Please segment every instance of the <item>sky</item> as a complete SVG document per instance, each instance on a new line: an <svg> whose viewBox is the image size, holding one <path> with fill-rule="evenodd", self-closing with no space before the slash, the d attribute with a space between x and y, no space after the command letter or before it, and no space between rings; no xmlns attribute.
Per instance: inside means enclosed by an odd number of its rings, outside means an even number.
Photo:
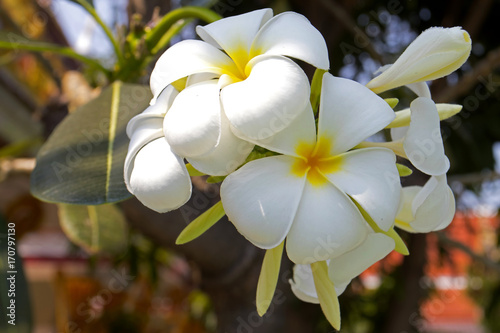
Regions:
<svg viewBox="0 0 500 333"><path fill-rule="evenodd" d="M113 50L111 44L102 30L91 16L78 4L65 0L52 0L51 7L69 43L77 52L90 57L113 60ZM126 8L129 0L93 0L96 10L102 19L108 26L112 27L114 32L117 25L128 25L128 20Z"/></svg>

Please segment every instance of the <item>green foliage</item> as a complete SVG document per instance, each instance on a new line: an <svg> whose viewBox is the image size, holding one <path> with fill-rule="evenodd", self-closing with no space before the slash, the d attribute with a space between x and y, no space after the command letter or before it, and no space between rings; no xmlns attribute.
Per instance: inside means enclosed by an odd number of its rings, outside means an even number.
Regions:
<svg viewBox="0 0 500 333"><path fill-rule="evenodd" d="M258 281L256 299L256 305L258 314L262 317L267 311L272 301L276 288L279 276L284 245L284 240L281 244L274 248L267 250L263 260L262 266Z"/></svg>
<svg viewBox="0 0 500 333"><path fill-rule="evenodd" d="M34 52L53 52L68 57L76 59L92 67L97 68L109 76L109 71L102 66L99 62L81 55L77 53L69 47L65 47L49 43L31 40L23 36L21 36L12 32L0 31L0 49L33 51Z"/></svg>
<svg viewBox="0 0 500 333"><path fill-rule="evenodd" d="M39 151L37 158L37 164L31 176L31 188L32 194L43 201L73 204L95 205L120 201L130 197L123 180L123 167L129 141L125 131L128 121L135 115L146 108L151 97L148 87L117 82L103 91L100 96L70 114L59 125Z"/></svg>
<svg viewBox="0 0 500 333"><path fill-rule="evenodd" d="M176 240L177 245L184 244L191 241L195 239L201 235L221 219L225 214L224 209L220 201L214 205L190 223L181 233Z"/></svg>
<svg viewBox="0 0 500 333"><path fill-rule="evenodd" d="M103 253L112 254L120 254L126 247L128 230L125 218L122 212L114 205L85 206L78 205L58 204L60 223L67 236L76 244L83 248L91 254Z"/></svg>

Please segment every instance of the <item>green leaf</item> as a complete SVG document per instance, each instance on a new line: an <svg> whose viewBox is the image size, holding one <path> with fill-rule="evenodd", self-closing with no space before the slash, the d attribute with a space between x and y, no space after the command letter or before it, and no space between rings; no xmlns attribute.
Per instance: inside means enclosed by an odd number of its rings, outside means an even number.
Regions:
<svg viewBox="0 0 500 333"><path fill-rule="evenodd" d="M103 91L100 96L70 114L58 126L38 153L36 166L31 176L31 188L32 194L43 201L74 204L94 205L120 201L128 198L132 195L127 191L123 178L123 167L128 148L129 140L125 132L128 121L135 115L146 108L151 97L149 87L116 82L111 86Z"/></svg>
<svg viewBox="0 0 500 333"><path fill-rule="evenodd" d="M389 105L393 110L396 107L399 102L399 99L397 98L388 98L384 99L385 102L389 104Z"/></svg>
<svg viewBox="0 0 500 333"><path fill-rule="evenodd" d="M320 100L321 93L322 87L322 81L324 74L328 72L327 70L319 69L320 68L316 69L312 79L311 88L310 100L313 111L317 116L318 112L318 108Z"/></svg>
<svg viewBox="0 0 500 333"><path fill-rule="evenodd" d="M0 320L0 332L9 333L13 333L32 332L32 319L29 290L23 268L22 258L18 255L18 243L19 239L15 233L15 225L10 224L0 216L0 305L2 308L2 320ZM7 323L14 318L9 316L11 310L6 308L12 305L11 300L15 300L15 317L15 326ZM15 278L15 295L9 295L10 286L9 279L13 274ZM9 241L16 243L9 245Z"/></svg>
<svg viewBox="0 0 500 333"><path fill-rule="evenodd" d="M94 5L93 0L81 0L87 2L89 4L93 7L94 7ZM77 4L81 4L81 1L73 0L68 0L70 1Z"/></svg>
<svg viewBox="0 0 500 333"><path fill-rule="evenodd" d="M390 237L395 241L395 251L401 254L406 256L409 255L409 251L406 245L402 239L393 227L386 233L385 234Z"/></svg>
<svg viewBox="0 0 500 333"><path fill-rule="evenodd" d="M105 68L97 61L86 57L77 53L69 47L65 47L49 43L31 40L12 32L0 31L0 49L19 50L38 52L51 52L76 59L92 67L97 68L109 76L110 75L109 71Z"/></svg>
<svg viewBox="0 0 500 333"><path fill-rule="evenodd" d="M387 236L392 238L395 242L395 251L401 254L405 255L409 255L409 251L406 245L397 232L395 231L393 226L387 231L382 230L371 217L358 202L351 197L356 206L359 210L364 218L372 229L377 233L381 233Z"/></svg>
<svg viewBox="0 0 500 333"><path fill-rule="evenodd" d="M186 167L190 176L202 176L206 174L197 170L189 163L185 165L187 166Z"/></svg>
<svg viewBox="0 0 500 333"><path fill-rule="evenodd" d="M220 201L214 205L190 223L181 233L176 240L176 244L179 245L184 244L193 240L200 236L222 218L225 214L223 206L221 201Z"/></svg>
<svg viewBox="0 0 500 333"><path fill-rule="evenodd" d="M336 330L340 330L341 322L339 301L333 283L329 278L327 265L325 261L311 263L311 266L314 282L321 308L325 316L330 323Z"/></svg>
<svg viewBox="0 0 500 333"><path fill-rule="evenodd" d="M69 239L86 250L91 254L102 253L115 254L119 254L126 248L128 231L125 218L122 212L114 205L107 204L107 205L90 206L59 204L59 213L60 223L62 228Z"/></svg>
<svg viewBox="0 0 500 333"><path fill-rule="evenodd" d="M414 172L411 169L404 165L397 163L396 162L396 166L400 177L404 177L409 176Z"/></svg>
<svg viewBox="0 0 500 333"><path fill-rule="evenodd" d="M207 183L212 184L219 183L223 181L227 176L211 176L206 179L206 181Z"/></svg>
<svg viewBox="0 0 500 333"><path fill-rule="evenodd" d="M284 244L284 240L281 244L274 248L267 250L263 260L262 268L260 273L257 287L256 300L257 312L262 317L267 311L272 301L274 295L278 280Z"/></svg>

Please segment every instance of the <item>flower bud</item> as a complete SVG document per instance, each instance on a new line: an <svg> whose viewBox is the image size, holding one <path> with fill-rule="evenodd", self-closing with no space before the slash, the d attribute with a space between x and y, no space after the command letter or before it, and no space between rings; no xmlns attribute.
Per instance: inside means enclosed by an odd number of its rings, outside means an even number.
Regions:
<svg viewBox="0 0 500 333"><path fill-rule="evenodd" d="M366 86L376 93L380 93L397 87L417 82L433 80L447 75L458 69L468 59L471 49L471 40L469 34L464 30L459 27L448 28L436 27L428 29L419 35L407 48L394 64L368 83Z"/></svg>

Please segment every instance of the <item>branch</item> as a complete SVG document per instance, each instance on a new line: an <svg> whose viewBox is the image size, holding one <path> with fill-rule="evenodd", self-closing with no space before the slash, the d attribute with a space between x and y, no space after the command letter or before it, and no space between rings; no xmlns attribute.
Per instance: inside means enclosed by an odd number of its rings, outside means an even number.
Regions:
<svg viewBox="0 0 500 333"><path fill-rule="evenodd" d="M484 171L482 172L465 174L455 175L449 176L448 179L449 183L455 182L459 182L465 185L473 185L482 183L486 181L490 181L500 179L500 174L496 172L492 171Z"/></svg>
<svg viewBox="0 0 500 333"><path fill-rule="evenodd" d="M475 67L461 78L461 79L458 83L443 90L433 97L436 103L453 101L466 94L476 85L479 79L489 75L496 68L500 66L500 46L488 53L484 59L477 63Z"/></svg>
<svg viewBox="0 0 500 333"><path fill-rule="evenodd" d="M493 4L493 0L478 0L473 2L469 8L469 14L465 21L463 25L464 29L469 33L472 38L474 38L480 30L485 23L485 19L488 15Z"/></svg>

